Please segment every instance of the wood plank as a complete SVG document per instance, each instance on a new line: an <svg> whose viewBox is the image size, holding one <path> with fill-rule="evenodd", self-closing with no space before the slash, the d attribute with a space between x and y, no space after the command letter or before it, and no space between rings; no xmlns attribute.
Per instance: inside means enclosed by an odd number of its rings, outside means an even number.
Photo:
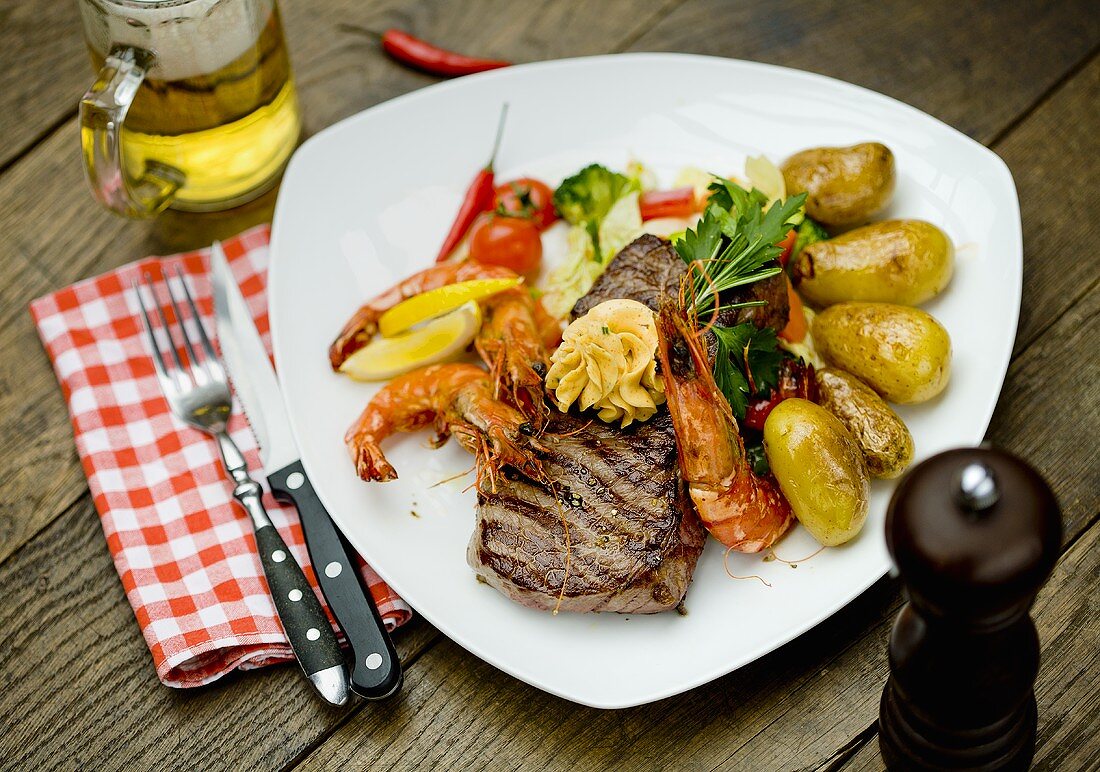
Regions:
<svg viewBox="0 0 1100 772"><path fill-rule="evenodd" d="M432 648L406 681L406 719L394 727L381 727L367 715L355 715L307 759L306 768L335 768L346 762L387 764L403 759L428 766L479 766L489 759L508 769L537 751L552 769L626 767L663 768L687 759L701 768L752 769L812 768L834 759L836 750L867 730L877 717L878 701L888 670L884 641L901 602L895 583L884 579L833 619L763 659L713 683L654 705L614 712L589 710L545 694L490 668L447 640ZM1100 464L1094 454L1076 452L1077 459L1067 459L1060 438L1092 437L1100 430L1100 391L1091 388L1074 406L1061 399L1035 405L1036 393L1071 394L1074 374L1088 384L1100 377L1095 360L1089 373L1078 369L1084 341L1100 339L1100 292L1098 288L1064 315L1050 331L1012 365L998 419L989 436L997 444L1033 459L1042 468L1064 505L1067 543L1079 535L1100 512L1100 491L1080 483L1100 478ZM1030 444L1037 438L1047 444L1041 455Z"/></svg>
<svg viewBox="0 0 1100 772"><path fill-rule="evenodd" d="M1096 105L1100 103L1100 56L1095 56L1081 72L1047 100L994 148L1013 171L1020 202L1025 253L1024 270L1024 295L1016 343L1016 354L1035 341L1066 309L1100 282L1100 261L1084 257L1100 239L1100 221L1095 217L1096 187L1088 182L1100 179L1100 138L1096 130Z"/></svg>
<svg viewBox="0 0 1100 772"><path fill-rule="evenodd" d="M0 712L5 718L0 740L0 769L50 768L57 764L74 769L118 770L163 768L220 769L275 768L292 760L318 736L340 721L351 709L332 709L318 701L295 665L279 666L231 676L203 689L175 690L160 684L112 563L89 495L83 497L36 539L0 567L0 584L7 600L0 607L0 629L5 631L0 647ZM394 635L402 660L414 659L438 634L421 620Z"/></svg>
<svg viewBox="0 0 1100 772"><path fill-rule="evenodd" d="M0 391L0 430L26 441L0 446L0 464L19 471L0 499L0 561L17 549L75 500L85 487L76 459L68 419L25 306L33 297L148 254L167 254L204 245L270 219L276 196L273 192L244 207L211 216L168 211L152 223L124 221L98 208L87 193L77 158L75 123L70 121L43 140L35 152L0 175L0 232L7 234L0 246L0 271L11 279L0 288L0 383L12 386ZM494 55L521 58L526 51L552 58L591 52L630 40L668 6L668 0L648 0L639 4L621 0L598 7L575 0L551 5L525 4L500 15L489 0L467 3L459 19L439 12L442 6L405 0L367 4L346 0L318 15L308 0L287 0L288 28L303 84L302 96L309 123L317 127L435 79L408 71L390 62L360 29L400 24L425 35ZM578 22L579 31L566 37L557 33L565 16Z"/></svg>
<svg viewBox="0 0 1100 772"><path fill-rule="evenodd" d="M1100 17L1089 0L1031 0L1009 3L986 0L971 3L937 0L919 3L884 3L873 0L839 3L806 3L799 0L761 0L733 4L717 0L690 0L635 42L631 50L685 51L769 62L830 75L896 97L938 117L982 142L995 137L1100 43Z"/></svg>
<svg viewBox="0 0 1100 772"><path fill-rule="evenodd" d="M21 438L0 448L0 461L18 471L0 501L0 581L11 602L0 615L0 629L20 632L0 645L5 681L12 685L1 705L5 715L20 715L0 741L0 758L19 768L48 765L50 759L79 757L78 766L131 769L188 758L188 766L234 769L289 763L342 720L345 714L320 709L291 666L233 678L197 692L178 693L157 684L142 641L111 564L75 458L64 409L24 305L38 294L147 254L195 247L269 218L274 195L224 215L203 216L169 213L151 224L125 222L97 209L85 190L74 155L72 123L59 128L0 177L0 229L11 236L0 245L0 267L9 278L0 293L0 422L7 437ZM338 30L337 19L381 26L412 8L418 33L442 39L449 19L428 14L412 0L381 5L380 15L343 13L328 6L324 15L310 10L310 37L302 48L317 66L320 80L346 76L338 69L325 75L326 55L353 41L340 66L377 73L369 88L342 107L349 113L411 87L405 79L421 77L390 66L357 30ZM547 10L532 6L511 15L511 22L484 25L485 39L559 56L627 43L649 22L650 13L637 13L626 22L577 0ZM406 661L439 635L423 622L401 636L400 651ZM304 100L312 122L335 92L311 88ZM566 13L581 26L576 35L559 36L554 14ZM73 721L68 694L95 707ZM652 0L640 9L660 14L668 0ZM481 28L468 30L467 43L481 46ZM493 5L483 2L471 9L487 17ZM618 17L628 8L624 0L618 0ZM309 64L297 70L308 82ZM55 687L62 679L67 685L63 695ZM363 11L357 3L348 3L347 10ZM56 651L72 657L66 665Z"/></svg>
<svg viewBox="0 0 1100 772"><path fill-rule="evenodd" d="M17 234L20 242L14 249L9 245L0 246L0 265L7 269L9 265L15 265L22 276L26 277L15 291L5 286L2 296L4 309L12 308L8 299L30 298L28 285L33 282L37 271L39 284L45 289L56 286L77 276L100 270L104 267L121 263L152 250L157 250L156 244L167 244L172 239L192 239L190 246L206 241L201 224L192 225L184 218L175 229L163 226L161 221L151 228L142 224L124 224L108 218L104 215L101 219L81 187L78 169L76 175L71 174L72 160L71 153L71 128L66 128L49 139L57 143L50 152L47 161L36 158L37 152L28 157L27 162L36 162L21 177L18 185L8 183L6 176L0 178L0 214L7 220L2 222L4 232ZM351 29L337 30L330 23L341 14L337 10L330 14L312 14L315 18L305 22L327 34L326 38L314 38L312 31L307 43L315 48L317 61L324 59L323 67L319 64L315 70L296 53L304 49L295 47L295 33L290 34L300 80L304 83L304 93L314 93L317 103L306 103L310 127L324 125L316 116L324 120L328 116L339 117L369 103L365 101L353 105L350 100L373 100L376 95L380 98L427 81L418 76L396 68L378 57L369 40ZM149 674L142 676L141 666L150 671L141 643L128 608L123 603L117 622L118 635L127 630L133 634L127 644L97 650L103 658L101 666L84 679L80 679L72 685L76 693L88 693L87 697L82 695L79 701L92 703L98 700L113 706L116 713L125 709L119 706L132 702L131 711L139 715L146 710L144 693L133 699L134 684L145 685L141 688L158 689ZM40 484L41 480L50 478L49 472L61 469L66 464L72 469L71 441L63 414L59 414L58 405L42 409L43 423L47 435L34 456L13 455L0 460L22 462L27 467L39 461L43 466L6 494L0 518L10 516L21 523L28 518L26 502L18 499L35 490L29 484ZM44 365L44 359L38 350L31 331L24 341L8 343L6 339L0 341L0 362L16 362L26 366L13 366L0 372L0 383L12 386L4 390L5 394L14 393L22 396L18 401L3 404L3 413L6 417L10 412L9 407L17 404L21 410L26 402L26 394L40 394L44 389L52 394L52 379L46 369L44 377L26 379L25 374L34 358ZM405 16L400 3L388 6L376 16L353 17L346 23L376 26L397 22L427 36L438 36L439 41L461 46L471 36L464 32L462 38L447 39L449 26L446 19L439 19L431 10L423 11L414 3L411 14L423 13L423 16ZM224 723L217 718L223 715L235 715L232 708L237 704L221 701L225 713L217 711L188 713L185 709L189 703L175 704L161 715L169 718L158 718L160 729L150 730L150 738L159 731L161 740L172 737L162 728L170 724L185 727L184 731L191 731L191 727L205 726L206 722ZM323 735L332 724L306 722L310 725L274 739L265 736L243 742L238 734L226 742L238 745L254 741L257 749L230 750L221 747L226 768L233 765L238 753L249 753L248 759L260 758L260 749L271 748L274 742L298 743L305 734L315 738ZM664 714L654 711L655 719L625 724L626 728L618 735L595 732L586 735L594 742L627 742L636 738L634 732L642 732L651 727L657 735L666 730ZM263 707L280 699L283 691L276 678L271 688L252 694L252 700L243 701L249 706L255 705ZM102 582L109 580L116 582L97 533L99 554L91 553L92 562L98 561L108 571L95 583L86 582L78 593L87 593L87 586L104 586ZM821 742L822 749L812 742L808 751L795 749L793 758L820 758L839 745L830 738L830 742ZM816 711L817 703L812 698L820 699L820 694L828 694L830 686L827 682L818 692L807 693L803 699L795 701L796 715L809 712L811 706ZM887 611L882 611L880 601L879 608L866 608L851 621L851 629L863 629L868 618L882 618L892 606L887 602ZM485 52L521 58L530 41L511 39L498 50ZM788 678L799 678L810 672L812 681L817 678L817 670L807 664L820 662L811 657L788 669ZM137 667L133 672L122 673L112 670L122 650L134 653ZM517 720L522 721L530 715L529 723L554 722L554 717L539 709L536 701L532 707L519 715ZM587 52L584 46L591 46L591 50L599 50L599 46L581 35L582 39L579 43L575 40L563 41L560 46L566 51ZM218 766L221 760L210 754L192 751L193 746L185 744L181 747L180 757L187 758L194 752L199 759L205 759L209 765ZM24 548L28 555L35 545L50 545L49 554L54 554L57 545L50 540L55 532L51 526L35 543ZM405 701L385 708L379 720L384 720L386 715L392 715L399 722L407 709ZM671 722L668 730L681 736L695 730L690 719L679 723ZM699 710L689 698L684 698L679 713L686 717L697 718ZM193 698L195 704L206 701L206 695L220 689L236 692L241 685L235 682L223 687L219 686ZM245 720L256 732L262 724L260 707L255 707ZM456 651L454 656L462 659L457 672L463 673L473 669L472 658ZM50 673L49 682L53 683L52 672L58 666L53 660L45 658L40 663L43 670ZM720 694L721 700L715 700L724 708L727 703L742 699L742 694ZM837 738L861 726L858 719L843 723L843 731L837 733ZM553 734L552 742L543 753L549 753L558 746L553 743L566 743L561 732ZM66 736L77 745L84 743L84 735L75 728ZM460 701L450 709L457 712L459 725L465 726L466 717ZM447 667L441 667L441 672L431 678L430 687L434 690L434 685L446 678ZM242 680L275 678L275 673L266 673L245 675ZM130 699L111 702L110 692L121 690ZM852 640L851 631L834 630L834 634L842 641ZM751 741L743 753L733 760L753 758ZM766 719L758 719L753 726L765 733L769 725ZM115 713L95 712L93 718L114 720ZM1052 360L1063 367L1073 360L1059 355ZM933 77L922 88L929 93L938 86ZM507 730L521 736L526 730L522 723ZM75 553L65 551L66 559L89 554L86 550ZM116 744L129 739L126 735L110 734ZM536 753L540 748L515 740L522 747ZM58 708L49 714L56 723L63 714ZM802 651L824 646L815 640L814 644L804 644ZM50 516L34 520L39 528L50 521ZM68 454L68 460L63 463L50 453ZM729 734L724 734L716 740L717 744L729 743ZM454 715L442 714L436 722L454 720ZM1031 217L1048 216L1051 210L1039 210ZM504 691L503 698L518 698L515 691ZM51 506L40 499L36 503L35 510ZM41 640L49 640L55 632L41 632ZM8 546L7 534L1 529L0 534L4 536L0 548ZM764 688L770 688L759 676L756 681L746 682L755 685L765 684ZM1004 430L1010 435L1015 431L1010 420ZM726 40L740 45L740 38L726 36ZM790 742L789 736L780 733L781 744ZM790 662L777 660L776 668L781 669ZM846 703L831 704L830 710L843 708ZM140 724L129 723L127 731L141 733L133 727ZM44 680L37 682L38 690L45 693ZM17 199L19 206L13 209L5 205ZM344 79L340 84L328 85L330 79ZM858 642L841 652L851 652L859 646ZM621 19L608 14L609 19L619 25ZM846 673L842 668L838 678L842 684ZM26 585L18 603L25 603ZM1051 318L1058 317L1058 307L1053 307ZM64 496L44 497L49 501L56 501ZM366 712L357 715L357 720L365 721ZM414 25L403 24L406 18L414 19ZM411 85L391 85L399 81L405 83L408 78ZM772 710L776 712L781 706L772 701ZM705 743L711 735L699 738L698 743ZM518 699L527 699L526 692L519 692ZM825 663L831 671L840 665ZM1072 222L1066 238L1073 237ZM27 322L25 315L17 313L17 318ZM35 724L36 728L50 725L44 722ZM476 731L478 727L473 723L468 731ZM1073 298L1064 298L1066 308ZM10 629L6 619L1 629ZM71 489L79 497L79 486ZM63 578L58 580L64 584L72 582ZM3 330L5 335L9 325L5 322ZM419 665L413 669L413 673L422 670ZM837 32L837 40L846 40ZM59 493L70 489L63 485ZM1043 258L1049 256L1045 253L1036 253ZM285 3L289 14L291 2ZM309 743L294 747L307 748ZM1051 292L1051 297L1057 299L1057 293ZM293 679L287 678L288 684L294 684ZM333 54L331 58L321 56L329 53ZM441 691L439 698L445 697L446 693ZM68 591L75 592L73 587L66 587ZM477 668L487 668L477 662ZM1075 28L1072 33L1077 34L1080 28ZM57 170L54 166L69 167ZM50 426L54 427L54 433L50 434ZM8 497L14 493L10 505ZM70 132L66 137L62 138L65 131ZM4 275L13 275L11 269ZM1060 256L1048 257L1053 261ZM21 561L23 552L16 557ZM465 688L474 689L473 683ZM1063 226L1059 226L1059 233L1063 232ZM0 519L0 529L5 527ZM490 676L496 672L488 669ZM496 673L496 678L506 678ZM333 100L331 105L326 103L329 99ZM49 176L56 171L57 177ZM877 666L871 670L878 673ZM469 14L474 19L479 15ZM918 88L915 93L924 93ZM835 653L838 649L827 650ZM3 566L6 571L11 566ZM876 645L881 648L881 640ZM829 704L827 700L819 704ZM570 705L569 710L577 710ZM208 740L210 735L202 735ZM1059 39L1061 45L1066 42ZM407 694L405 700L411 699Z"/></svg>
<svg viewBox="0 0 1100 772"><path fill-rule="evenodd" d="M621 768L625 769L712 768L767 728L770 714L790 701L790 692L775 688L779 683L791 690L812 679L848 646L850 631L864 627L867 618L882 618L895 592L885 580L821 627L744 669L692 691L652 705L616 711L603 711L581 707L534 689L479 661L446 639L433 647L407 676L400 721L388 723L361 714L354 717L302 763L304 769L338 769L348 765L383 768L397 764L413 768L472 768L517 769L530 757L549 770Z"/></svg>
<svg viewBox="0 0 1100 772"><path fill-rule="evenodd" d="M3 53L4 86L0 91L0 135L5 139L0 145L0 170L55 128L60 121L75 114L79 98L93 80L89 57L84 46L76 3L41 3L16 0L0 0L0 49ZM75 135L71 135L72 153L70 160L78 158Z"/></svg>
<svg viewBox="0 0 1100 772"><path fill-rule="evenodd" d="M411 2L404 0L331 0L320 14L313 0L279 0L292 58L296 66L309 127L315 130L377 102L435 81L430 76L413 74L377 56L378 42L362 34L363 30L379 31L394 25L423 33L454 49L524 61L605 52L637 36L679 0L647 0L634 4L621 0L606 4L601 18L591 8L591 23L581 16L582 34L555 35L574 20L575 3L510 4L504 14L500 2L489 0L465 3L462 14L448 12L445 1ZM13 161L76 113L81 94L92 84L93 74L83 39L79 12L73 3L29 3L18 0L0 0L0 51L5 51L5 88L0 91L0 133L6 140L0 147L0 170Z"/></svg>
<svg viewBox="0 0 1100 772"><path fill-rule="evenodd" d="M1095 622L1098 613L1096 589L1100 581L1100 524L1094 524L1064 556L1038 598L1033 611L1042 644L1042 663L1036 686L1039 726L1033 770L1079 770L1100 768L1100 735L1095 731L1100 709L1100 659L1095 655L1100 643L1100 629ZM876 737L863 746L842 768L846 772L866 772L885 769Z"/></svg>

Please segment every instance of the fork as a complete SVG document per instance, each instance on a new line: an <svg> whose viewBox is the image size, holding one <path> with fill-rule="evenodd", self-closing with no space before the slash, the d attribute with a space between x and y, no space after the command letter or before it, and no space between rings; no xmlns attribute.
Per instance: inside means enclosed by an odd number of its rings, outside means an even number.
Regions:
<svg viewBox="0 0 1100 772"><path fill-rule="evenodd" d="M227 374L206 333L191 292L178 265L174 272L184 295L197 336L185 324L182 306L169 276L165 278L169 304L174 315L176 334L181 338L186 357L182 356L151 276L146 272L144 282L167 343L162 349L138 280L131 282L141 313L141 319L158 382L173 414L183 422L215 438L227 476L234 482L233 497L252 519L260 559L281 622L295 655L311 683L326 701L340 706L349 700L349 674L335 634L303 572L269 518L261 500L262 487L249 476L244 456L226 431L232 404ZM167 362L164 348L171 352Z"/></svg>

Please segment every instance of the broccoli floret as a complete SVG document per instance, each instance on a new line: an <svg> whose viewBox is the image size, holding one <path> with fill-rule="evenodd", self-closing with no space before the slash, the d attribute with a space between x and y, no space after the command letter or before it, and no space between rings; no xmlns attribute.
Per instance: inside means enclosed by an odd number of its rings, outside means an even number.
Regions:
<svg viewBox="0 0 1100 772"><path fill-rule="evenodd" d="M591 237L597 261L602 261L598 235L599 224L617 200L627 193L640 189L638 182L624 175L614 172L599 164L591 164L563 181L554 193L553 202L556 209L567 222L584 227Z"/></svg>
<svg viewBox="0 0 1100 772"><path fill-rule="evenodd" d="M814 243L829 239L830 237L824 226L808 216L806 216L798 226L796 230L796 240L793 246L791 253L792 260L797 257L804 247Z"/></svg>

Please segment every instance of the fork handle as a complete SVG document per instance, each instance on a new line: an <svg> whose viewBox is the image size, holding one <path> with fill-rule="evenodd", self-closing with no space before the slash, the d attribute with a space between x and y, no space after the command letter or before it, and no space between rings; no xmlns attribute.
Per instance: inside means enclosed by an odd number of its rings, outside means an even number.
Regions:
<svg viewBox="0 0 1100 772"><path fill-rule="evenodd" d="M220 433L217 437L226 470L235 483L233 496L252 518L260 559L277 612L292 649L308 678L320 694L330 703L341 705L348 701L349 683L346 665L335 634L317 597L284 541L271 522L262 503L262 487L248 475L245 459L228 436Z"/></svg>

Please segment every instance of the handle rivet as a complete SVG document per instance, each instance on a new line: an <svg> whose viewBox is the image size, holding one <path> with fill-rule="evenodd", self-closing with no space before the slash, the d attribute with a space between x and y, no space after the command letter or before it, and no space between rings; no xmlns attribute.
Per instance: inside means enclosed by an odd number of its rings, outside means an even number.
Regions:
<svg viewBox="0 0 1100 772"><path fill-rule="evenodd" d="M289 600L293 602L297 602L301 600L303 596L302 590L296 588L289 591L288 596Z"/></svg>
<svg viewBox="0 0 1100 772"><path fill-rule="evenodd" d="M365 658L365 664L368 669L373 670L378 669L384 660L380 653L374 652Z"/></svg>
<svg viewBox="0 0 1100 772"><path fill-rule="evenodd" d="M306 633L307 640L313 641L317 640L320 636L320 631L316 628L309 628Z"/></svg>
<svg viewBox="0 0 1100 772"><path fill-rule="evenodd" d="M287 557L286 553L282 550L275 550L271 555L272 560L277 563L283 562Z"/></svg>
<svg viewBox="0 0 1100 772"><path fill-rule="evenodd" d="M300 472L294 472L288 475L286 483L288 488L295 490L301 488L305 481L304 475Z"/></svg>
<svg viewBox="0 0 1100 772"><path fill-rule="evenodd" d="M330 578L336 578L342 573L342 564L336 561L333 561L326 565L324 571L325 575Z"/></svg>

